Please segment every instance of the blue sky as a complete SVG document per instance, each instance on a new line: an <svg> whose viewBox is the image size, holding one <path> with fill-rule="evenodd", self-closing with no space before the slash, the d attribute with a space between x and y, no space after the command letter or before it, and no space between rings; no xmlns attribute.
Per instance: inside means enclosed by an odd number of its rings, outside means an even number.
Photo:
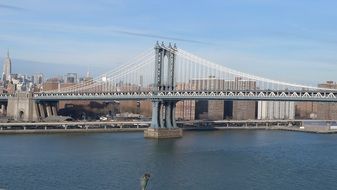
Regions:
<svg viewBox="0 0 337 190"><path fill-rule="evenodd" d="M172 0L167 2L155 0L142 1L138 0L41 0L0 0L0 57L5 56L8 47L12 56L17 63L16 67L20 73L21 64L28 62L38 69L43 64L45 69L47 64L59 65L66 71L71 68L71 72L85 72L88 66L97 72L110 70L153 46L156 40L176 42L179 47L205 58L231 68L249 73L284 81L311 84L328 80L337 80L337 1L329 0L221 0L190 1ZM70 67L63 67L66 63Z"/></svg>

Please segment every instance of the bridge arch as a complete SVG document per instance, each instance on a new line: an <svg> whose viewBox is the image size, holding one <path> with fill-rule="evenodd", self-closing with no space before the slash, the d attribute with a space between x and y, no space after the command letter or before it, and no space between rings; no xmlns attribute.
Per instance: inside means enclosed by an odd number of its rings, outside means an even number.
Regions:
<svg viewBox="0 0 337 190"><path fill-rule="evenodd" d="M25 116L25 114L24 110L19 110L18 117L19 120L24 120Z"/></svg>

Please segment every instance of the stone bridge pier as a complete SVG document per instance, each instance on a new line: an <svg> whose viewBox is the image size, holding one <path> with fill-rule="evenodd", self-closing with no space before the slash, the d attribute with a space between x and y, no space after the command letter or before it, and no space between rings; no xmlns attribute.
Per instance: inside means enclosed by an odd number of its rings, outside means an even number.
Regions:
<svg viewBox="0 0 337 190"><path fill-rule="evenodd" d="M182 137L182 129L177 127L175 117L176 101L163 100L159 99L152 99L152 120L150 128L144 131L144 136L147 138L173 138ZM176 53L177 49L175 44L173 48L170 43L167 48L162 42L161 46L157 41L155 48L155 76L154 81L153 92L155 95L159 93L157 92L168 90L175 90L175 71ZM164 78L165 75L168 78ZM163 74L166 73L166 75Z"/></svg>
<svg viewBox="0 0 337 190"><path fill-rule="evenodd" d="M37 101L36 104L36 113L38 117L38 118L43 119L47 117L56 116L57 116L58 108L58 102L54 101L52 102L48 101L48 102Z"/></svg>
<svg viewBox="0 0 337 190"><path fill-rule="evenodd" d="M13 118L14 120L21 121L39 121L47 117L52 116L57 116L57 112L58 102L56 101L41 102L33 99L33 94L31 93L18 93L13 96L8 98L7 109L7 117Z"/></svg>

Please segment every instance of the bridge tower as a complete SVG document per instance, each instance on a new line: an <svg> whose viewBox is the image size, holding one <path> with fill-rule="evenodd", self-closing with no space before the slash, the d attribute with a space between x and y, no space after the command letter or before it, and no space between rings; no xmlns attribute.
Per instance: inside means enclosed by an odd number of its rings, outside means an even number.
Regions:
<svg viewBox="0 0 337 190"><path fill-rule="evenodd" d="M152 118L151 127L144 132L144 136L150 138L174 138L182 136L182 130L177 127L175 119L175 110L177 101L171 100L163 100L159 98L153 98L152 101ZM175 91L175 72L176 54L177 48L175 44L172 48L170 43L167 48L164 43L160 44L157 42L155 46L155 71L153 87L152 91L155 96L162 91Z"/></svg>

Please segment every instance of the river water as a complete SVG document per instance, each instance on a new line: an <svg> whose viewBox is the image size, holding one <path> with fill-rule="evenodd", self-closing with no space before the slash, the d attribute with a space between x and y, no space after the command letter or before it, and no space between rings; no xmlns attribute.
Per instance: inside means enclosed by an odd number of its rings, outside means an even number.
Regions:
<svg viewBox="0 0 337 190"><path fill-rule="evenodd" d="M337 189L337 134L316 134L267 130L225 130L219 131L185 132L183 139L157 140L143 139L143 133L114 133L31 135L18 135L0 136L0 189L23 189L27 190L70 189L117 189L134 190L139 189L139 178L146 172L151 173L148 190L181 190L232 189L237 190L256 189L260 190L265 189L281 190L288 189L304 189L308 190L325 189Z"/></svg>

